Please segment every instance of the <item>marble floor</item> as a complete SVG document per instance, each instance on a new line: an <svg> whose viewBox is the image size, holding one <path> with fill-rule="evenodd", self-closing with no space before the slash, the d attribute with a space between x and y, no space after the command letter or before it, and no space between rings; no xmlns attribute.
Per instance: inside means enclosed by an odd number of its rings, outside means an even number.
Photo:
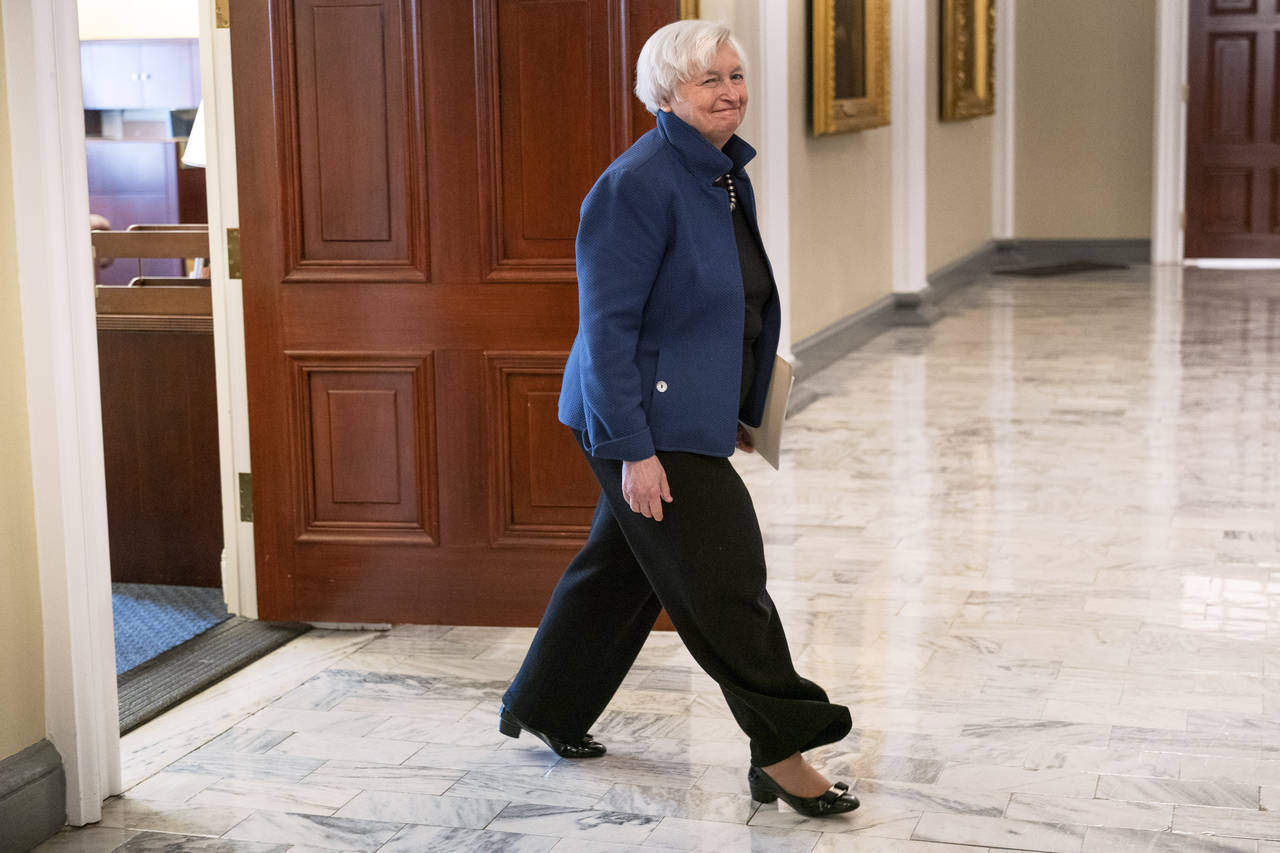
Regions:
<svg viewBox="0 0 1280 853"><path fill-rule="evenodd" d="M855 728L847 739L814 755L832 774L853 783L864 806L841 819L807 820L781 805L753 805L745 787L745 745L716 690L670 634L655 634L595 732L611 749L598 761L561 761L530 738L509 741L496 732L496 703L532 636L526 629L401 626L385 632L313 632L123 739L126 794L107 803L102 824L61 834L39 849L67 851L408 851L618 853L661 850L794 853L913 853L1203 851L1280 852L1280 274L1136 269L1051 279L992 278L954 295L935 327L893 329L807 382L807 405L791 419L781 474L752 458L739 460L765 528L774 592L800 669L852 708Z"/></svg>

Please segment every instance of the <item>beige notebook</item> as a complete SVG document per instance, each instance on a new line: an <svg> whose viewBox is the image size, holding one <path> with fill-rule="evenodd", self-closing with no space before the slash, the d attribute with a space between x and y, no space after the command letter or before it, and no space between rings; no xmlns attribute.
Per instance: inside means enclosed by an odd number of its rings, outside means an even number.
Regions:
<svg viewBox="0 0 1280 853"><path fill-rule="evenodd" d="M780 356L776 356L770 387L767 393L761 426L757 427L741 424L749 436L755 449L775 470L779 468L781 437L790 394L794 380L794 371L792 365Z"/></svg>

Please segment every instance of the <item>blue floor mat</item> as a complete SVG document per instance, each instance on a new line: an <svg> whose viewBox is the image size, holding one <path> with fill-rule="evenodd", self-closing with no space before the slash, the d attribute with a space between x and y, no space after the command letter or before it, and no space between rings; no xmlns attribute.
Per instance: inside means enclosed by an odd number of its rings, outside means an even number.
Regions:
<svg viewBox="0 0 1280 853"><path fill-rule="evenodd" d="M186 641L228 618L221 589L185 586L112 583L117 676Z"/></svg>

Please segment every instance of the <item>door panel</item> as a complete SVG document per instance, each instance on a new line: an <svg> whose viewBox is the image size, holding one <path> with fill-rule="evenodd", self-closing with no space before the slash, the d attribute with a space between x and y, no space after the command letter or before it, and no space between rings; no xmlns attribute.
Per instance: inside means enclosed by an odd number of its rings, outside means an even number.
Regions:
<svg viewBox="0 0 1280 853"><path fill-rule="evenodd" d="M1191 257L1280 257L1280 231L1277 227L1278 189L1274 175L1280 163L1280 5L1275 0L1193 0L1191 5L1189 74L1186 256Z"/></svg>
<svg viewBox="0 0 1280 853"><path fill-rule="evenodd" d="M1276 167L1271 170L1270 176L1269 199L1269 227L1271 233L1280 235L1280 167Z"/></svg>
<svg viewBox="0 0 1280 853"><path fill-rule="evenodd" d="M1210 51L1211 55L1209 95L1212 113L1209 141L1221 144L1246 144L1253 139L1253 104L1255 96L1254 80L1257 63L1256 37L1253 33L1228 33L1211 35Z"/></svg>
<svg viewBox="0 0 1280 853"><path fill-rule="evenodd" d="M593 77L593 70L608 68L611 49L607 6L584 1L559 3L511 2L499 4L497 38L499 126L490 128L501 138L499 217L502 236L500 263L549 259L561 262L570 277L578 206L598 174L597 164L610 161L612 134L597 130L610 127L621 115L618 93ZM556 163L566 149L588 156ZM571 103L574 119L565 122L564 108ZM562 69L556 76L541 73L550 66Z"/></svg>
<svg viewBox="0 0 1280 853"><path fill-rule="evenodd" d="M556 419L563 359L553 354L487 353L486 358L489 375L489 423L492 479L495 497L490 541L494 545L535 545L559 539L584 537L599 490L574 441L565 441L565 429Z"/></svg>
<svg viewBox="0 0 1280 853"><path fill-rule="evenodd" d="M437 489L434 466L435 447L431 359L348 359L313 355L295 359L301 430L309 451L302 459L302 481L306 489L307 511L301 541L353 540L373 544L390 540L434 544L438 536L436 521Z"/></svg>
<svg viewBox="0 0 1280 853"><path fill-rule="evenodd" d="M236 0L232 32L260 615L277 619L534 625L564 565L585 536L598 490L571 434L555 420L561 370L577 324L573 245L580 202L598 173L653 121L630 94L635 55L652 30L678 17L679 0Z"/></svg>
<svg viewBox="0 0 1280 853"><path fill-rule="evenodd" d="M383 0L373 3L344 0L297 0L294 17L295 61L285 68L284 84L296 97L296 120L282 125L291 158L297 161L297 176L287 171L282 177L289 181L290 281L425 281L429 267L429 229L422 216L427 207L423 157L409 153L421 151L423 110L417 100L418 84L411 5L405 0Z"/></svg>

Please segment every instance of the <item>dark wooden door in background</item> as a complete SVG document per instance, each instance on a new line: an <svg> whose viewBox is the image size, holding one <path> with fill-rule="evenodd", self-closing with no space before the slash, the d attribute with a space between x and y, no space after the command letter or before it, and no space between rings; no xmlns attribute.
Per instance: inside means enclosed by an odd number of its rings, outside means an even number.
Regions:
<svg viewBox="0 0 1280 853"><path fill-rule="evenodd" d="M678 17L679 0L232 0L232 36L259 606L263 619L534 625L564 565L585 536L598 488L556 413L561 370L577 324L573 245L580 201L599 172L653 121L630 93L635 56L651 31Z"/></svg>
<svg viewBox="0 0 1280 853"><path fill-rule="evenodd" d="M1219 257L1280 258L1280 17L1280 0L1192 0L1190 10L1186 257Z"/></svg>

